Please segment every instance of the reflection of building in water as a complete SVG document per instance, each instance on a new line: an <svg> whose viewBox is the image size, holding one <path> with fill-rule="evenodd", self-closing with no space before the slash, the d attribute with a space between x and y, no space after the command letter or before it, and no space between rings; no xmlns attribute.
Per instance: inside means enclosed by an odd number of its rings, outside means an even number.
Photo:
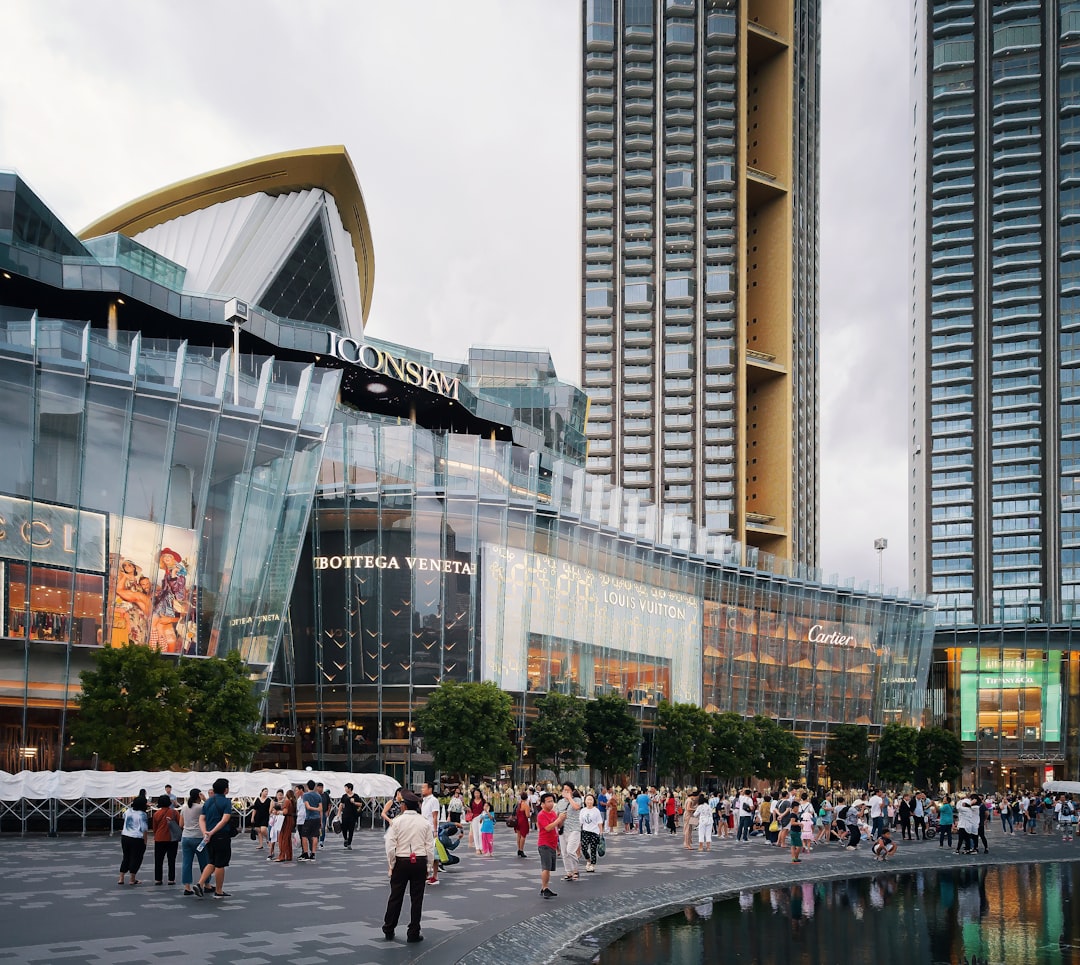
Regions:
<svg viewBox="0 0 1080 965"><path fill-rule="evenodd" d="M513 695L521 738L539 695L554 689L589 699L614 692L627 699L644 727L640 780L652 779L652 720L661 699L778 718L818 753L832 725L848 720L880 726L919 715L928 665L926 604L826 582L818 571L679 524L639 498L586 473L585 393L559 380L545 352L471 349L466 362L447 362L364 333L375 259L362 194L344 149L327 148L267 157L172 186L107 215L77 238L15 175L0 175L0 563L0 767L65 765L66 721L95 646L147 641L180 660L238 650L267 697L265 764L389 771L410 782L434 770L412 715L441 680L493 680ZM520 738L511 768L530 773L531 750Z"/></svg>

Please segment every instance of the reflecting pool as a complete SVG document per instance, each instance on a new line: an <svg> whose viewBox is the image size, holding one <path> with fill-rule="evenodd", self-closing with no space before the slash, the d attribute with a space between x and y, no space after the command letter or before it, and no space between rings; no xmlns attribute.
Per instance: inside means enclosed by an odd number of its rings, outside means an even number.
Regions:
<svg viewBox="0 0 1080 965"><path fill-rule="evenodd" d="M1080 963L1080 878L1080 862L1052 864L966 867L929 872L879 873L869 878L805 883L748 892L692 907L631 932L605 948L595 960L603 965L768 963L772 965L917 965L976 963L1031 965Z"/></svg>

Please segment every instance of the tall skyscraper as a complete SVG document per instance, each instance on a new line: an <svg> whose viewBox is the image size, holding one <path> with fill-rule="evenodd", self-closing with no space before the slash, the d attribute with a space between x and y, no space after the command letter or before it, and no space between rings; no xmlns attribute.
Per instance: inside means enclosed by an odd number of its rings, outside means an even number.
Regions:
<svg viewBox="0 0 1080 965"><path fill-rule="evenodd" d="M759 551L813 565L818 557L818 77L820 0L583 0L582 200L583 348L582 381L590 397L588 469L619 486L623 524L633 526L643 503L656 504L674 521L673 541L692 549L705 547L709 537L730 537L745 545L750 563Z"/></svg>
<svg viewBox="0 0 1080 965"><path fill-rule="evenodd" d="M933 593L939 604L935 685L941 710L964 739L971 783L1000 783L1001 774L1040 781L1069 758L1075 775L1077 749L1067 750L1063 735L1076 721L1078 639L1073 642L1080 584L1080 1L916 0L914 7L914 258L912 266L912 581L917 592Z"/></svg>

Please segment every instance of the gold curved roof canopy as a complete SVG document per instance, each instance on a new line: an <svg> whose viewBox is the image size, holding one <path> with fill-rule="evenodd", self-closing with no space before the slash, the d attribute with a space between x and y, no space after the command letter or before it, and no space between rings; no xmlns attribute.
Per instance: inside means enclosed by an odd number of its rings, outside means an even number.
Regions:
<svg viewBox="0 0 1080 965"><path fill-rule="evenodd" d="M84 228L78 235L83 240L114 232L131 236L184 215L224 202L259 192L276 195L312 188L324 189L335 199L342 221L352 240L356 258L364 322L369 314L374 280L374 257L369 221L355 170L344 145L333 145L269 155L184 180L145 195L116 209Z"/></svg>

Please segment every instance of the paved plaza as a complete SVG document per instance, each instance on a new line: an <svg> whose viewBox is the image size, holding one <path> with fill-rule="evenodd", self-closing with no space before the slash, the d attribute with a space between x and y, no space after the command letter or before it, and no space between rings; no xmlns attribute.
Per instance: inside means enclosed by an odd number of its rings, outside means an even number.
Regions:
<svg viewBox="0 0 1080 965"><path fill-rule="evenodd" d="M608 852L598 871L570 884L553 873L554 900L541 899L534 833L529 836L528 859L515 858L513 834L501 826L496 832L496 856L488 860L459 847L462 862L440 875L440 885L426 889L423 925L424 943L406 945L407 898L396 942L385 942L380 929L388 888L381 830L358 831L352 852L330 837L315 863L273 864L244 836L237 838L225 888L233 897L222 900L181 898L181 885L154 887L151 843L135 888L115 884L121 857L119 837L66 835L56 838L0 834L0 964L87 963L102 965L196 961L218 965L304 965L413 962L500 965L510 962L587 962L600 946L639 922L709 896L810 879L835 878L968 863L1044 861L1080 858L1080 842L1065 845L1057 835L1005 836L996 828L990 833L990 854L964 859L932 842L901 842L900 855L886 866L874 861L867 846L853 853L833 845L816 850L793 868L788 851L770 847L759 839L716 841L710 854L684 851L681 835L608 835Z"/></svg>

